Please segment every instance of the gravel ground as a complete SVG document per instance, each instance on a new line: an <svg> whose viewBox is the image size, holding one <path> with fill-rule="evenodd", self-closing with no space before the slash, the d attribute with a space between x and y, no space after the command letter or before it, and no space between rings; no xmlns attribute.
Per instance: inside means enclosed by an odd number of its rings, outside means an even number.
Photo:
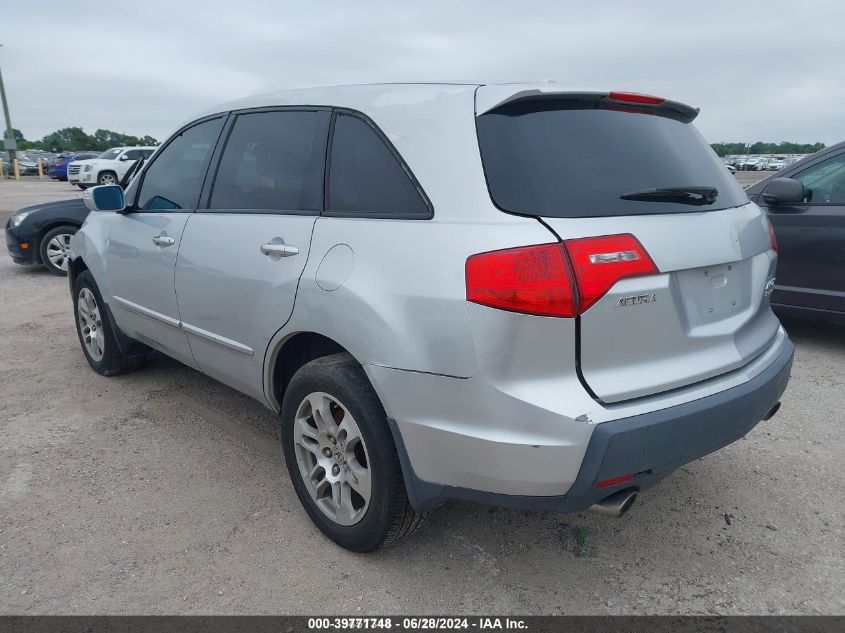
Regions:
<svg viewBox="0 0 845 633"><path fill-rule="evenodd" d="M786 323L798 349L792 379L779 414L730 447L686 466L646 494L618 521L589 514L567 515L541 514L454 503L439 509L416 535L399 546L368 555L353 555L327 542L309 522L290 485L277 444L277 418L259 404L174 361L158 356L141 373L103 379L88 368L75 335L66 281L42 270L15 266L0 247L0 614L19 614L508 613L842 614L845 610L843 433L845 329L800 321ZM75 193L67 184L0 181L0 219L24 204Z"/></svg>

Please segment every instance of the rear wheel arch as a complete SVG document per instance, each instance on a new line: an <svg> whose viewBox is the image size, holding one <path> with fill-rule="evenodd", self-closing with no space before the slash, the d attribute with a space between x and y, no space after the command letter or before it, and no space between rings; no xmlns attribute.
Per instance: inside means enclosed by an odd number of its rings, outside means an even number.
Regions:
<svg viewBox="0 0 845 633"><path fill-rule="evenodd" d="M413 533L424 522L425 514L416 512L409 500L400 459L385 412L360 363L345 351L312 360L298 370L291 379L282 410L282 444L289 473L296 493L310 518L326 536L344 548L357 552L368 552L384 545L392 544Z"/></svg>
<svg viewBox="0 0 845 633"><path fill-rule="evenodd" d="M270 367L269 385L272 390L268 395L275 409L280 410L287 387L296 371L306 364L319 358L340 353L352 354L343 346L329 337L313 332L297 332L283 339L272 352Z"/></svg>

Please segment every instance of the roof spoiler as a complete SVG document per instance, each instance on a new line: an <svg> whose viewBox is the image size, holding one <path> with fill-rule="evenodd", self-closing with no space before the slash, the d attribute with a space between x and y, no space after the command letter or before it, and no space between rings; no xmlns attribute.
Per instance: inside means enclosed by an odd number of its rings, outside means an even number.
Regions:
<svg viewBox="0 0 845 633"><path fill-rule="evenodd" d="M648 95L618 91L600 92L553 91L538 88L518 91L504 98L491 103L477 103L477 116L518 104L537 107L546 102L549 107L554 101L572 109L605 109L657 115L688 123L696 118L700 109L682 103Z"/></svg>

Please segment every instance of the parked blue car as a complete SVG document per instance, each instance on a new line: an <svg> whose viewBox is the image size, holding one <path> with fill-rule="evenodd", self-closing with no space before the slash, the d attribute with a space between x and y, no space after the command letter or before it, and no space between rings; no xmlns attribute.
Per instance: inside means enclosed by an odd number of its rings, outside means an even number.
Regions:
<svg viewBox="0 0 845 633"><path fill-rule="evenodd" d="M59 155L51 161L47 175L54 180L67 181L67 171L68 163L78 160L83 160L96 158L98 154L93 152L80 152L78 153L63 153Z"/></svg>

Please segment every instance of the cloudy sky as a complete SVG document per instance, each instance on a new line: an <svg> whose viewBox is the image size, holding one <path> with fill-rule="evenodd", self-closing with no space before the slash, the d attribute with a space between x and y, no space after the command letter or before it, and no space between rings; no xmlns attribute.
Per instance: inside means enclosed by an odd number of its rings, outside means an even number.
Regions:
<svg viewBox="0 0 845 633"><path fill-rule="evenodd" d="M845 0L765 1L746 0L656 1L438 1L396 2L317 0L295 2L246 0L218 3L207 0L86 0L82 2L5 2L0 20L0 61L14 125L32 140L65 126L81 126L90 133L99 127L164 139L179 123L211 104L251 94L295 87L360 82L454 79L513 80L555 80L573 87L618 89L657 94L701 107L698 126L711 142L756 140L834 143L845 139L845 36Z"/></svg>

